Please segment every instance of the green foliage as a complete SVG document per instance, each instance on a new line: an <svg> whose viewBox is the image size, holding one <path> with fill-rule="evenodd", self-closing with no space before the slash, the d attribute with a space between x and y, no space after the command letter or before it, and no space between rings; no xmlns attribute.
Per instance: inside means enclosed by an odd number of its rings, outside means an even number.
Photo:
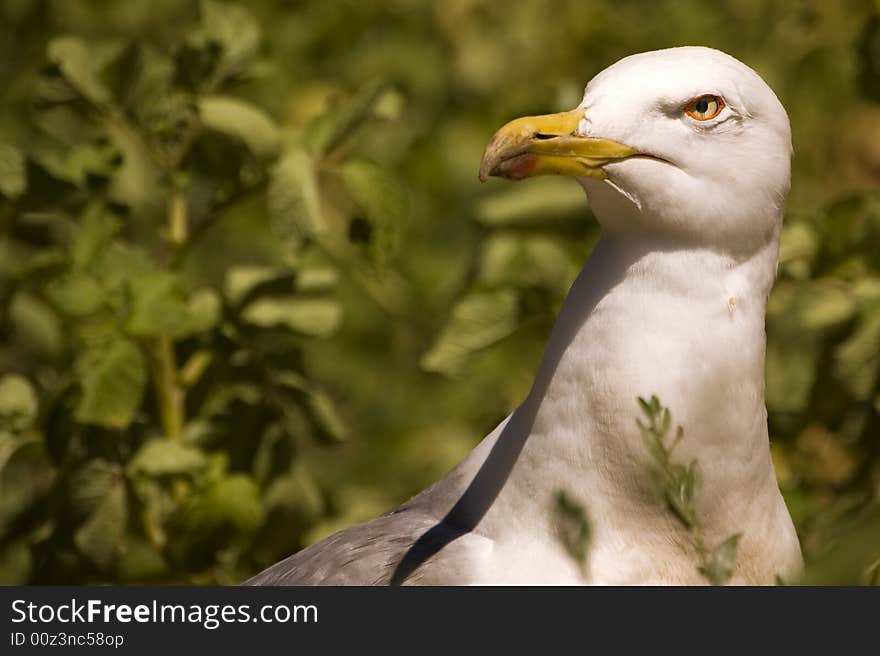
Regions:
<svg viewBox="0 0 880 656"><path fill-rule="evenodd" d="M233 97L217 95L199 97L198 104L199 116L204 127L241 140L256 158L270 159L277 154L279 147L279 131L273 120L260 109L252 104Z"/></svg>
<svg viewBox="0 0 880 656"><path fill-rule="evenodd" d="M371 259L381 267L400 248L401 228L407 212L407 199L393 178L388 175L381 167L371 162L354 160L345 163L340 169L339 173L346 184L363 216L360 220L367 229L359 234L352 233L352 237L368 242Z"/></svg>
<svg viewBox="0 0 880 656"><path fill-rule="evenodd" d="M38 407L38 400L31 384L24 377L14 374L9 374L0 379L0 426L2 426L3 434L10 436L14 433L28 428L36 419Z"/></svg>
<svg viewBox="0 0 880 656"><path fill-rule="evenodd" d="M134 342L124 337L116 337L107 342L83 351L76 362L75 372L79 381L80 397L74 409L74 419L83 424L92 424L109 428L125 429L129 427L142 401L146 380L146 367L143 355Z"/></svg>
<svg viewBox="0 0 880 656"><path fill-rule="evenodd" d="M86 1L0 3L0 412L0 582L232 582L330 532L381 513L447 472L529 389L557 308L599 233L577 185L562 178L480 185L475 176L483 148L496 128L514 116L568 109L578 104L585 80L624 55L680 43L700 43L725 49L757 69L777 92L791 117L796 155L777 280L768 310L767 405L776 471L803 543L810 582L865 582L877 559L878 482L880 478L880 212L877 5L873 0L588 2L565 0L346 3L208 0L114 3ZM689 474L670 460L678 484L671 498L686 519ZM719 544L708 576L723 579L736 546Z"/></svg>
<svg viewBox="0 0 880 656"><path fill-rule="evenodd" d="M326 508L300 454L312 444L341 442L349 432L343 415L303 362L310 340L326 338L339 329L344 311L335 295L340 251L350 263L365 242L364 267L393 255L406 213L406 200L390 171L338 151L370 122L377 93L354 94L351 111L315 115L315 122L335 126L320 149L300 146L315 129L284 127L258 103L236 94L244 82L260 74L260 23L241 5L204 1L195 20L162 47L139 38L87 39L77 35L51 35L28 101L33 103L22 147L0 144L0 192L3 196L4 248L18 256L2 285L2 330L12 339L2 352L2 363L19 371L0 378L0 478L4 491L0 540L2 581L57 582L143 580L235 581L293 548ZM220 270L204 265L216 255L216 240L233 216L261 226L267 243L280 241L282 249L221 250ZM304 518L272 552L254 554L252 544L278 505ZM348 224L356 219L370 227L368 239L350 240ZM349 190L345 197L326 185L335 180Z"/></svg>
<svg viewBox="0 0 880 656"><path fill-rule="evenodd" d="M313 161L307 152L301 149L295 149L285 155L278 163L273 173L269 191L269 205L273 226L289 251L296 253L303 239L323 233L324 228L319 199L318 182Z"/></svg>

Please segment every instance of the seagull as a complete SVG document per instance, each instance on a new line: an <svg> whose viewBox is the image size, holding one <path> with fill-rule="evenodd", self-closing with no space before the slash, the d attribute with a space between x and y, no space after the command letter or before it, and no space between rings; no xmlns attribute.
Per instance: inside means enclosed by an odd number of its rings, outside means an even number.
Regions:
<svg viewBox="0 0 880 656"><path fill-rule="evenodd" d="M515 119L496 132L486 148L479 175L517 180L545 174L572 176L583 186L602 233L562 306L534 382L525 400L442 479L389 513L326 538L269 567L246 582L252 585L434 585L499 584L676 585L705 584L691 530L653 493L646 470L647 449L635 399L658 397L684 431L672 455L684 463L697 462L699 474L694 510L705 545L718 545L730 535L740 535L729 584L768 584L798 576L802 563L798 538L778 486L770 453L764 389L766 303L775 277L784 204L790 186L791 134L787 114L776 95L755 71L725 53L705 47L678 47L627 56L589 81L582 102L573 111ZM560 491L583 508L590 534L588 559L579 562L562 543L554 507Z"/></svg>

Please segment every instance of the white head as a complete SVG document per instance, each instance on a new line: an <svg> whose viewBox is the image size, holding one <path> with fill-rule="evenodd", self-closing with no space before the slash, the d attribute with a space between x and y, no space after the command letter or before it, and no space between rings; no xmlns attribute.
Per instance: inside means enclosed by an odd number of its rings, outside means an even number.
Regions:
<svg viewBox="0 0 880 656"><path fill-rule="evenodd" d="M487 148L480 174L518 179L548 173L576 176L586 189L597 217L606 231L654 236L679 243L691 243L746 255L777 239L790 179L791 134L787 114L773 92L753 70L721 51L702 47L681 47L632 55L607 68L588 83L582 103L572 112L516 120L501 128Z"/></svg>

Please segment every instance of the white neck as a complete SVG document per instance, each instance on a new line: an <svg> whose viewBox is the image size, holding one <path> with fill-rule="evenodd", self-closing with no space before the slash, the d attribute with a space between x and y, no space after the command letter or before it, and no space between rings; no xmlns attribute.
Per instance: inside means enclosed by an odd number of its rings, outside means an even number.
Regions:
<svg viewBox="0 0 880 656"><path fill-rule="evenodd" d="M696 503L711 533L725 536L744 529L748 510L736 507L737 492L747 489L778 498L778 490L769 454L764 398L765 306L775 274L778 238L745 259L701 248L677 249L661 242L619 238L604 234L575 282L561 310L531 392L522 405L485 440L462 465L462 473L474 480L450 516L464 525L479 526L480 533L503 541L507 535L548 531L554 496L560 489L583 504L599 533L620 535L630 524L643 540L651 505L647 495L646 452L635 419L641 416L636 397L656 395L686 432L674 458L685 465L696 457L704 482ZM657 503L658 530L669 531L670 512Z"/></svg>

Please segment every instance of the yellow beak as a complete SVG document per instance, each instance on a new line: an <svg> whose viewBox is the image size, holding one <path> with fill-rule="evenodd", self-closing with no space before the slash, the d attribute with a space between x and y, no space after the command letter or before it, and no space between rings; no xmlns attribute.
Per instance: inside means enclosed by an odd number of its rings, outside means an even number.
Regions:
<svg viewBox="0 0 880 656"><path fill-rule="evenodd" d="M481 182L492 176L516 180L547 174L602 178L608 176L601 166L611 162L621 160L640 153L628 146L606 139L577 136L578 125L584 117L584 110L580 108L567 112L515 119L498 130L485 149L479 175Z"/></svg>

